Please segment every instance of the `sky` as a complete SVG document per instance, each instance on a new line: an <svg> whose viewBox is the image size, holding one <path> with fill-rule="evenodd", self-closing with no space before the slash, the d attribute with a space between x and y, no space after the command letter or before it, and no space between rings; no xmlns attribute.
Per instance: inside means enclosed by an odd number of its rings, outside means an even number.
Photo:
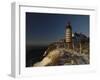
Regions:
<svg viewBox="0 0 100 80"><path fill-rule="evenodd" d="M61 39L64 39L65 35L65 29L68 22L70 22L72 27L72 31L73 33L76 32L82 33L86 35L87 36L89 36L89 15L82 15L66 14L59 14L43 13L36 13L26 12L26 44L29 45L47 45L53 42L55 42Z"/></svg>

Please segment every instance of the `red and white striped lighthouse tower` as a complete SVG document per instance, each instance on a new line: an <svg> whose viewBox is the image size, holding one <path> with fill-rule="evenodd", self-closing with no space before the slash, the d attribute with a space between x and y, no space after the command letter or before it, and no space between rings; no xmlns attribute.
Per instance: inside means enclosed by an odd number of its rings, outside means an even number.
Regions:
<svg viewBox="0 0 100 80"><path fill-rule="evenodd" d="M66 33L65 37L67 45L68 50L69 49L72 49L72 28L70 22L68 22L66 28Z"/></svg>

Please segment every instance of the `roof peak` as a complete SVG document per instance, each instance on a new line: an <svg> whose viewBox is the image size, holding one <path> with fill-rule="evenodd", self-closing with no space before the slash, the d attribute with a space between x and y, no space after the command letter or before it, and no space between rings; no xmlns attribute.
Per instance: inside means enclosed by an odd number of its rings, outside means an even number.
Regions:
<svg viewBox="0 0 100 80"><path fill-rule="evenodd" d="M69 21L68 20L66 28L71 28L71 22Z"/></svg>

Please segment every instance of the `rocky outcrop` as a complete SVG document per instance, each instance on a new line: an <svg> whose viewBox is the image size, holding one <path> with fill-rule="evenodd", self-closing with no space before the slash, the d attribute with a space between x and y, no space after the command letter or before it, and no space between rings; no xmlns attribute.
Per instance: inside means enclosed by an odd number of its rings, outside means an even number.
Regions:
<svg viewBox="0 0 100 80"><path fill-rule="evenodd" d="M67 42L66 44L65 39L62 39L49 45L47 50L45 51L43 56L45 57L41 60L41 61L34 64L32 65L35 66L47 66L62 65L74 65L85 64L89 64L89 38L84 35L85 34L78 33L74 33L73 40L73 49L67 49L67 44L66 46ZM80 51L80 43L82 48L81 49L81 54Z"/></svg>

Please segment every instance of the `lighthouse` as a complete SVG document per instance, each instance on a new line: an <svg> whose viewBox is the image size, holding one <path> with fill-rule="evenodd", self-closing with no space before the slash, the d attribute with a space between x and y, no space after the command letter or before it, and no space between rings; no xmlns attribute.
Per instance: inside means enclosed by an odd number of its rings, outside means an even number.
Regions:
<svg viewBox="0 0 100 80"><path fill-rule="evenodd" d="M70 22L68 22L66 26L66 32L65 39L67 44L67 48L70 49L72 49L72 28Z"/></svg>

